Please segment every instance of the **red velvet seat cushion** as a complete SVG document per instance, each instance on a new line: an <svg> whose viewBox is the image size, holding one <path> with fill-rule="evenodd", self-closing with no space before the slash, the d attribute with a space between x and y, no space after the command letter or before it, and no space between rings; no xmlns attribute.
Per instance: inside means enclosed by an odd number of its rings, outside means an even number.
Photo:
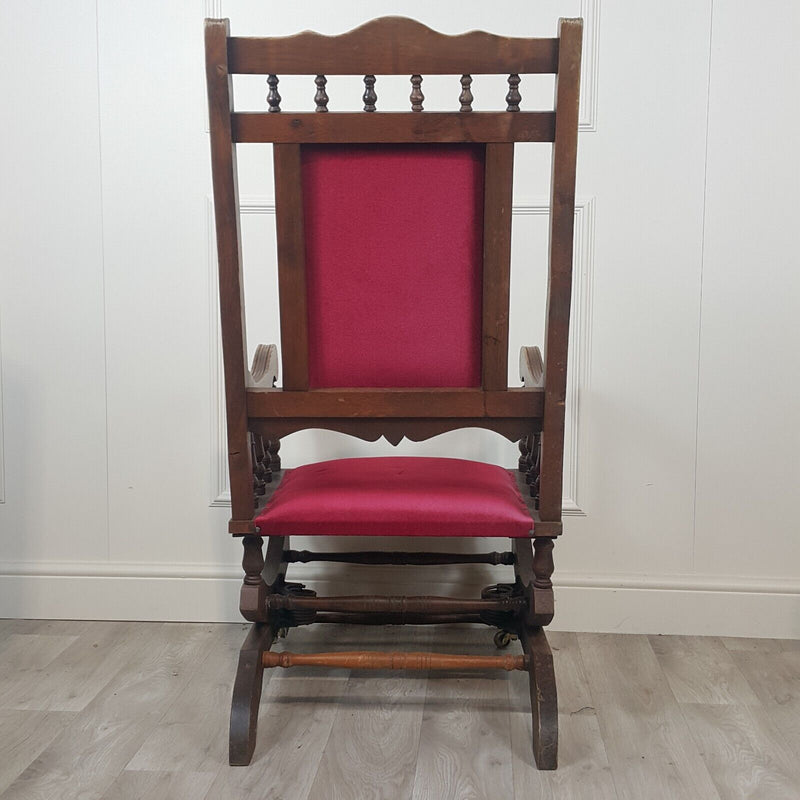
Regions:
<svg viewBox="0 0 800 800"><path fill-rule="evenodd" d="M481 324L483 239L484 146L471 144L309 145L302 148L302 163L309 349L309 379L311 388L342 387L473 387L481 384Z"/></svg>
<svg viewBox="0 0 800 800"><path fill-rule="evenodd" d="M511 474L499 466L459 459L420 457L380 457L343 459L310 464L287 472L275 493L255 522L262 535L477 536L526 537L532 534L533 522Z"/></svg>

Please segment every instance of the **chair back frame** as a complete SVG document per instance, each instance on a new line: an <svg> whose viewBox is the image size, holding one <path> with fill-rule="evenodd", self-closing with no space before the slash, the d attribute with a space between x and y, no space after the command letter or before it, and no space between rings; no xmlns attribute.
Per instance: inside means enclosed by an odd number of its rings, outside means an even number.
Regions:
<svg viewBox="0 0 800 800"><path fill-rule="evenodd" d="M560 532L568 337L572 281L573 239L582 19L560 19L557 39L502 38L478 31L449 37L405 18L387 17L335 37L306 32L290 37L249 38L231 37L228 20L205 20L206 64L215 209L232 517L229 530L236 535L254 534L253 435L274 442L294 431L311 428L336 430L373 441L383 436L396 445L404 436L416 441L456 428L483 426L521 444L522 455L537 471L534 481L538 495L537 534L553 536ZM305 255L301 162L302 145L322 143L435 143L470 142L485 145L481 386L476 388L309 389ZM546 325L542 375L526 368L524 388L507 387L512 186L514 142L553 142ZM259 381L247 366L236 145L245 142L273 143L283 387L274 388L275 366L260 370ZM461 74L461 109L444 113L422 111L421 75L427 74ZM365 112L328 112L324 78L329 74L365 75ZM508 110L501 112L472 112L471 73L509 74ZM519 111L519 73L556 74L554 111ZM315 75L316 112L281 112L277 75ZM411 112L375 112L375 74L411 75ZM233 74L268 74L268 112L238 112L233 109ZM271 365L272 353L261 354Z"/></svg>

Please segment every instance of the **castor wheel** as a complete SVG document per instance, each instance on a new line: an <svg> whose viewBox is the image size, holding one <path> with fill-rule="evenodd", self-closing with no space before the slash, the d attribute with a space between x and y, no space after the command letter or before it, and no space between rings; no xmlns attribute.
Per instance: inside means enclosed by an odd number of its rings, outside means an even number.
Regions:
<svg viewBox="0 0 800 800"><path fill-rule="evenodd" d="M500 649L507 647L511 641L518 639L517 635L505 630L498 630L494 635L493 640L496 647Z"/></svg>

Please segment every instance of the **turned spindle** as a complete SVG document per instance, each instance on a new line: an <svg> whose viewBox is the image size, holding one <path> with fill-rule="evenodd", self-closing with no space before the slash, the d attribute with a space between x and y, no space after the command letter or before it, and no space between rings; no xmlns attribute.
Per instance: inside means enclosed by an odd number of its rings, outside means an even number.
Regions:
<svg viewBox="0 0 800 800"><path fill-rule="evenodd" d="M534 434L532 440L531 451L529 452L530 466L526 475L526 481L530 486L530 495L534 500L534 508L539 509L540 480L541 466L541 434Z"/></svg>
<svg viewBox="0 0 800 800"><path fill-rule="evenodd" d="M281 446L280 439L268 440L267 448L270 458L270 466L271 470L276 471L281 469L281 461L279 453L280 447Z"/></svg>
<svg viewBox="0 0 800 800"><path fill-rule="evenodd" d="M245 574L240 592L240 610L245 618L253 622L266 620L265 601L267 588L262 575L265 565L262 549L263 541L262 537L254 535L245 535L243 539L243 553L242 564Z"/></svg>
<svg viewBox="0 0 800 800"><path fill-rule="evenodd" d="M250 446L251 448L251 456L253 468L253 491L255 498L255 505L258 506L258 497L263 496L266 492L266 484L259 474L259 464L257 459L257 455L255 441L251 438Z"/></svg>
<svg viewBox="0 0 800 800"><path fill-rule="evenodd" d="M327 79L326 79L325 75L317 75L315 79L316 91L314 99L316 112L326 112L328 111L327 107L329 100L326 90Z"/></svg>
<svg viewBox="0 0 800 800"><path fill-rule="evenodd" d="M527 479L527 474L531 466L531 452L533 435L523 436L519 443L520 456L518 460L518 470L526 475L526 481Z"/></svg>
<svg viewBox="0 0 800 800"><path fill-rule="evenodd" d="M269 668L289 668L297 666L320 666L332 668L395 670L426 670L501 669L509 671L518 670L526 671L529 667L529 657L524 655L478 656L420 652L398 652L362 651L315 653L302 653L265 651L262 655L263 666Z"/></svg>
<svg viewBox="0 0 800 800"><path fill-rule="evenodd" d="M533 586L538 589L552 589L551 577L554 570L553 550L554 544L551 538L538 537L534 539L534 550L533 567L534 577Z"/></svg>
<svg viewBox="0 0 800 800"><path fill-rule="evenodd" d="M460 83L461 81L462 90L459 99L461 105L460 110L462 112L471 112L472 110L473 95L471 91L472 76L468 74L462 74Z"/></svg>
<svg viewBox="0 0 800 800"><path fill-rule="evenodd" d="M364 111L369 112L374 112L376 108L377 95L374 88L376 81L375 75L365 75L364 78L365 90L363 95L364 107Z"/></svg>
<svg viewBox="0 0 800 800"><path fill-rule="evenodd" d="M423 111L423 107L424 95L421 90L422 76L420 75L412 75L411 78L412 90L410 96L411 103L413 112L419 112Z"/></svg>
<svg viewBox="0 0 800 800"><path fill-rule="evenodd" d="M259 466L259 477L267 483L272 482L271 458L263 438L259 435L254 435L256 455Z"/></svg>
<svg viewBox="0 0 800 800"><path fill-rule="evenodd" d="M520 77L518 74L511 74L508 78L509 91L505 98L508 105L506 110L510 112L516 112L520 110L520 102L522 98L519 91Z"/></svg>
<svg viewBox="0 0 800 800"><path fill-rule="evenodd" d="M277 75L269 74L267 80L269 90L267 100L269 107L269 112L280 112L280 103L282 98L278 91L277 87L279 82Z"/></svg>
<svg viewBox="0 0 800 800"><path fill-rule="evenodd" d="M262 550L263 540L260 536L248 535L243 537L243 551L242 566L245 573L244 584L250 586L259 586L262 582L262 574L264 567L264 559Z"/></svg>

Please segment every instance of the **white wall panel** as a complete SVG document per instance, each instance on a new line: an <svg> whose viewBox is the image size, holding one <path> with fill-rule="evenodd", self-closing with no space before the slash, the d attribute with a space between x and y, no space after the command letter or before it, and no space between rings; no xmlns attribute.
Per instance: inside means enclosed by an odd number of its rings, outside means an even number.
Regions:
<svg viewBox="0 0 800 800"><path fill-rule="evenodd" d="M103 559L107 556L105 372L95 2L77 1L69 4L35 2L0 5L0 47L5 65L0 155L0 220L0 315L2 319L2 399L5 503L0 505L0 561Z"/></svg>
<svg viewBox="0 0 800 800"><path fill-rule="evenodd" d="M667 4L604 3L602 10L597 132L581 136L579 144L579 193L596 195L596 205L590 393L581 401L587 436L581 470L586 482L582 504L588 516L568 520L565 537L556 545L557 566L579 576L630 574L654 579L663 573L686 574L692 570L693 509L697 371L710 3L687 2Z"/></svg>
<svg viewBox="0 0 800 800"><path fill-rule="evenodd" d="M800 273L797 242L797 205L800 165L797 141L800 64L796 48L800 21L800 7L795 3L773 0L759 5L759 25L744 24L741 3L715 5L711 68L699 400L696 568L738 574L797 577L800 558L796 497L800 483L800 428L796 425L800 408Z"/></svg>
<svg viewBox="0 0 800 800"><path fill-rule="evenodd" d="M208 138L202 126L205 109L201 3L163 4L155 1L135 4L100 2L98 13L108 353L109 473L109 550L112 561L209 562L237 557L234 543L226 541L224 512L208 509L209 354L205 200L209 186Z"/></svg>

